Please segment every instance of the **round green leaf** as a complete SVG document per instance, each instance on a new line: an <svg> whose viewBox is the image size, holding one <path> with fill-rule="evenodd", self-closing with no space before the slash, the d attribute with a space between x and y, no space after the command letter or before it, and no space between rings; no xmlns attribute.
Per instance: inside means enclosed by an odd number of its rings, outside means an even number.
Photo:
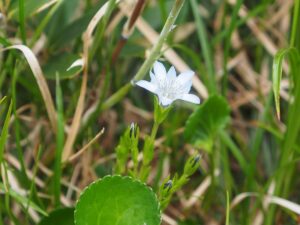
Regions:
<svg viewBox="0 0 300 225"><path fill-rule="evenodd" d="M144 184L129 177L113 176L107 176L93 183L86 188L81 195L75 207L75 224L78 225L151 225L159 225L161 221L160 216L160 209L158 201L154 192Z"/></svg>
<svg viewBox="0 0 300 225"><path fill-rule="evenodd" d="M43 218L38 225L52 225L57 224L70 225L74 225L74 208L61 208L56 210L55 210L50 213L49 216Z"/></svg>
<svg viewBox="0 0 300 225"><path fill-rule="evenodd" d="M230 107L225 98L221 96L213 95L208 98L204 103L199 106L189 118L186 123L185 128L184 134L187 141L189 141L195 145L205 149L210 152L216 135L218 131L225 127L230 118Z"/></svg>

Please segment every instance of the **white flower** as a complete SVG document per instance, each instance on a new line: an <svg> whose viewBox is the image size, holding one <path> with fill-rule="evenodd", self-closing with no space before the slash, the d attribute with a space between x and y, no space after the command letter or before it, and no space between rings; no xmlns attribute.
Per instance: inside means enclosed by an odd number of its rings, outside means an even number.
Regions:
<svg viewBox="0 0 300 225"><path fill-rule="evenodd" d="M157 95L159 100L160 104L164 106L168 106L169 105L176 100L182 100L193 103L197 104L201 103L199 97L193 94L189 94L192 84L192 78L194 75L194 71L188 71L180 74L176 77L176 71L173 65L167 73L163 64L157 61L156 61L153 68L153 72L150 71L151 82L145 80L141 80L135 83L139 86Z"/></svg>

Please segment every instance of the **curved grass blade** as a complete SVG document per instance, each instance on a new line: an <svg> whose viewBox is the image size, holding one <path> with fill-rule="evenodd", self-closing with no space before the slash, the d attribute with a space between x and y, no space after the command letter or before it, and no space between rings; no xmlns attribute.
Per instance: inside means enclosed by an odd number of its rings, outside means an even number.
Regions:
<svg viewBox="0 0 300 225"><path fill-rule="evenodd" d="M296 49L294 48L288 48L280 50L276 55L275 55L273 63L272 72L273 85L273 89L275 100L275 101L277 116L280 120L280 86L282 75L282 67L283 61L286 55L289 57L289 61L291 65L291 67L295 67L299 61L299 55Z"/></svg>
<svg viewBox="0 0 300 225"><path fill-rule="evenodd" d="M36 80L43 98L50 122L55 133L56 131L56 113L53 101L46 81L39 63L35 55L34 54L27 46L23 45L15 45L8 47L0 51L13 49L17 49L21 51L24 55L31 69Z"/></svg>
<svg viewBox="0 0 300 225"><path fill-rule="evenodd" d="M80 127L81 120L84 107L85 97L87 86L88 66L89 48L92 41L92 36L95 29L97 25L105 15L107 11L108 9L109 11L109 2L108 2L102 6L91 20L84 34L83 35L84 44L83 55L83 63L84 61L83 68L83 75L79 99L78 99L70 131L66 139L65 146L64 144L62 159L63 161L67 160L70 156L72 152L72 148L76 138L78 131ZM115 1L115 5L121 1L119 0Z"/></svg>

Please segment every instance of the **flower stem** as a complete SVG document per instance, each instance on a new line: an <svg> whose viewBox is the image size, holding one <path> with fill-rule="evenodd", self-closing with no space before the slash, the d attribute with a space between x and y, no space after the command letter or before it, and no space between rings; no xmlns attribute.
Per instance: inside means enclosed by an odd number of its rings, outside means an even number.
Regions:
<svg viewBox="0 0 300 225"><path fill-rule="evenodd" d="M100 109L100 111L103 111L108 109L114 105L119 101L128 93L131 88L132 87L130 83L128 83L121 88L109 98L103 103Z"/></svg>
<svg viewBox="0 0 300 225"><path fill-rule="evenodd" d="M185 0L176 0L171 11L163 28L163 29L160 34L159 38L157 42L153 47L148 57L132 80L134 82L143 78L149 69L153 64L158 57L160 53L160 51L170 32L181 9Z"/></svg>
<svg viewBox="0 0 300 225"><path fill-rule="evenodd" d="M139 70L133 78L130 85L130 83L129 83L122 88L105 101L102 106L102 109L107 109L111 107L118 102L128 93L132 86L131 84L133 84L138 80L142 79L146 74L160 54L160 52L170 32L171 31L176 19L185 1L186 0L176 0L163 28L158 39L156 44L153 47L150 53L148 58L146 59L142 65Z"/></svg>
<svg viewBox="0 0 300 225"><path fill-rule="evenodd" d="M151 135L146 138L145 141L143 151L143 159L142 164L140 170L140 181L141 179L144 183L147 179L150 171L150 165L153 159L154 155L154 144L156 136L160 123L156 121L155 121L152 128L151 133Z"/></svg>
<svg viewBox="0 0 300 225"><path fill-rule="evenodd" d="M152 141L154 142L158 129L160 124L158 122L154 122L151 133L151 137L150 135Z"/></svg>

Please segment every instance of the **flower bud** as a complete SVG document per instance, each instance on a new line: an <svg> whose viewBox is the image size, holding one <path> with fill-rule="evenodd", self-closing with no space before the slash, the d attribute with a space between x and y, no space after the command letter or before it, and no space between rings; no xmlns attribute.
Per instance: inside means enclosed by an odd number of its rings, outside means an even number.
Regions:
<svg viewBox="0 0 300 225"><path fill-rule="evenodd" d="M166 189L170 190L172 188L173 184L172 180L168 180L164 185L164 189Z"/></svg>
<svg viewBox="0 0 300 225"><path fill-rule="evenodd" d="M201 155L197 154L197 155L190 157L187 161L184 167L184 174L188 175L186 176L191 176L197 169L199 166L199 162L201 158Z"/></svg>

